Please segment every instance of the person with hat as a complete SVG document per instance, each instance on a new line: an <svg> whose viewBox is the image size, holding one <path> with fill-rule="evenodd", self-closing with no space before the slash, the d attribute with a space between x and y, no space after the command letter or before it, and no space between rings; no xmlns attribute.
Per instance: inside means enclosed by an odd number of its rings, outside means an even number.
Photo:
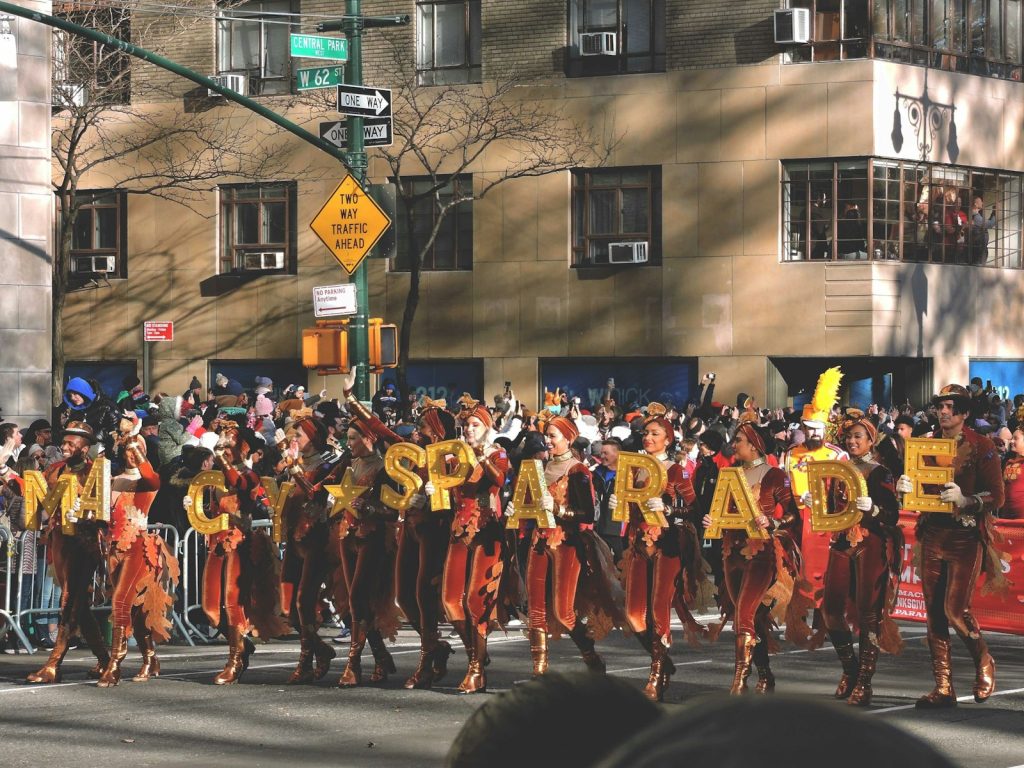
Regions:
<svg viewBox="0 0 1024 768"><path fill-rule="evenodd" d="M110 581L112 585L111 610L112 638L110 659L97 684L101 688L116 686L121 678L121 666L127 655L129 631L133 633L142 656L142 666L132 681L143 682L160 674L160 664L156 654L156 641L170 641L167 611L174 603L173 592L178 579L178 560L161 535L147 531L148 513L162 482L147 458L147 444L140 434L127 434L120 442L121 461L126 469L111 480L111 512L109 526L104 535ZM150 606L163 606L161 611L148 610Z"/></svg>
<svg viewBox="0 0 1024 768"><path fill-rule="evenodd" d="M65 533L62 526L64 516L75 515L79 501L69 509L58 508L46 523L45 539L53 565L55 578L63 593L63 601L58 624L58 632L49 658L41 668L25 677L27 682L44 684L61 682L61 665L69 647L70 639L77 631L90 647L99 662L88 674L97 678L110 662L110 656L91 607L91 589L95 575L101 564L100 537L103 523L89 520L78 520L73 534ZM80 488L84 486L92 467L92 461L89 457L90 447L97 442L95 431L84 421L72 420L65 426L61 446L63 460L48 467L43 475L48 487L54 487L62 476L69 474L76 476Z"/></svg>
<svg viewBox="0 0 1024 768"><path fill-rule="evenodd" d="M704 575L699 538L686 516L697 500L689 472L671 458L675 438L673 429L662 404L653 402L649 404L641 440L644 453L658 460L666 468L667 482L662 494L646 501L647 510L665 517L667 527L649 523L637 504L630 504L626 537L627 545L621 564L625 585L625 612L631 628L651 658L650 675L644 692L652 701L661 701L675 667L668 653L672 640L670 620L678 583L686 592L685 598L693 598ZM608 506L613 510L619 501L613 493Z"/></svg>
<svg viewBox="0 0 1024 768"><path fill-rule="evenodd" d="M785 472L766 461L770 439L751 421L740 421L732 441L735 457L744 474L755 502L756 524L769 535L764 539L752 539L742 530L724 530L722 540L725 590L719 590L724 616L732 616L735 635L735 668L731 694L745 694L752 663L758 669L757 693L769 693L775 690L775 679L769 665L769 640L773 619L797 620L789 606L797 576L793 548L784 527L800 518ZM703 522L706 529L712 521L708 514Z"/></svg>
<svg viewBox="0 0 1024 768"><path fill-rule="evenodd" d="M971 610L971 600L979 573L985 571L987 588L998 591L1006 585L999 558L993 547L993 513L1003 505L1004 490L1000 460L993 442L966 425L971 405L971 395L965 387L950 383L931 399L937 410L940 430L933 436L957 441L953 481L945 485L940 495L941 501L952 504L952 513L919 513L916 532L921 548L922 566L920 570L927 617L927 635L936 687L917 701L916 706L923 709L956 707L957 701L951 679L950 625L956 631L972 656L975 666L974 698L979 703L986 701L995 690L995 664ZM914 488L908 475L901 475L896 487L898 493L908 493Z"/></svg>
<svg viewBox="0 0 1024 768"><path fill-rule="evenodd" d="M445 614L462 641L467 655L467 671L458 688L460 693L469 694L486 690L487 638L499 605L500 586L509 566L505 542L500 492L511 466L506 451L493 442L492 416L486 406L465 396L461 401L462 410L457 418L462 424L463 438L479 460L464 484L451 490L453 510L449 541L443 569L441 599ZM435 490L430 482L423 488L426 495L431 496Z"/></svg>
<svg viewBox="0 0 1024 768"><path fill-rule="evenodd" d="M791 483L792 493L799 510L799 519L793 523L793 534L802 554L803 572L815 598L813 632L809 638L797 640L810 648L819 647L824 641L825 632L820 616L817 597L822 593L823 579L829 556L829 534L811 530L811 510L807 465L815 461L841 461L850 458L842 448L826 440L832 410L836 403L843 374L839 367L833 367L823 372L818 378L811 402L804 405L801 422L802 431L805 437L803 443L796 442L784 455L783 465Z"/></svg>
<svg viewBox="0 0 1024 768"><path fill-rule="evenodd" d="M595 647L595 641L602 639L612 628L624 626L623 596L618 582L612 554L606 543L595 533L596 501L592 473L571 446L579 435L577 424L562 414L548 420L544 432L547 455L544 468L544 493L540 504L554 515L555 528L533 528L527 563L528 622L534 676L543 675L548 669L547 639L549 633L556 638L565 630L576 645L587 668L594 672L605 672L605 664Z"/></svg>
<svg viewBox="0 0 1024 768"><path fill-rule="evenodd" d="M448 658L453 652L449 643L440 639L438 627L439 619L440 591L453 515L452 509L431 511L425 492L414 497L412 506L406 511L400 530L396 574L398 605L420 637L420 656L418 666L404 684L407 689L427 689L446 675ZM419 416L416 431L423 446L457 438L455 417L446 410L446 400L435 401L425 396L418 410ZM428 481L426 467L417 470L424 481Z"/></svg>
<svg viewBox="0 0 1024 768"><path fill-rule="evenodd" d="M254 531L251 527L252 520L266 517L267 503L259 478L246 463L251 452L262 443L250 429L225 422L214 450L215 464L224 474L225 490L212 493L213 509L209 516L226 513L229 519L229 529L207 536L207 557L203 573L202 607L212 626L221 626L228 642L229 656L224 668L213 680L215 685L234 684L248 667L249 658L256 648L247 635L254 626L263 641L287 633L287 624L280 618L278 557L276 550L265 530ZM182 501L187 511L191 507L192 499L187 494Z"/></svg>
<svg viewBox="0 0 1024 768"><path fill-rule="evenodd" d="M848 409L840 426L840 437L845 443L851 462L866 482L867 494L856 498L854 503L861 514L860 521L847 530L833 533L827 568L825 573L822 612L826 629L842 665L843 673L835 694L837 699L846 699L850 705L868 707L872 697L872 681L880 649L888 653L899 653L902 647L898 629L891 618L899 582L904 542L898 525L899 505L891 472L873 459L873 448L878 434L874 422L858 409ZM852 594L855 603L859 637L859 659L853 648L853 637L847 617L847 605Z"/></svg>

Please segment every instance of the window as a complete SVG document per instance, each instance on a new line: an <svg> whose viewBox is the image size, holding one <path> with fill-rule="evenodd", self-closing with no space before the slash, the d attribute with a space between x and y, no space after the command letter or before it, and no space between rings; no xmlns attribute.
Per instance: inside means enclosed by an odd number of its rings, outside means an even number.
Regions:
<svg viewBox="0 0 1024 768"><path fill-rule="evenodd" d="M438 85L460 83L476 83L481 81L481 42L482 32L480 0L417 0L417 70L419 85Z"/></svg>
<svg viewBox="0 0 1024 768"><path fill-rule="evenodd" d="M130 99L130 57L124 51L54 28L52 35L53 73L53 105L57 110L92 105L127 104ZM92 10L69 13L57 13L60 17L81 25L96 29L122 40L131 40L130 14L122 9L96 7ZM72 4L63 7L74 9L76 5Z"/></svg>
<svg viewBox="0 0 1024 768"><path fill-rule="evenodd" d="M866 57L868 53L869 32L867 0L790 0L789 7L809 9L813 21L811 45L792 48L789 53L792 61L825 61Z"/></svg>
<svg viewBox="0 0 1024 768"><path fill-rule="evenodd" d="M291 21L293 9L290 0L253 0L221 10L217 23L217 74L245 74L247 95L288 94L291 90L291 72L289 35L293 31Z"/></svg>
<svg viewBox="0 0 1024 768"><path fill-rule="evenodd" d="M104 190L88 191L78 190L75 196L76 215L72 231L72 242L68 268L72 279L90 280L99 277L127 277L126 260L127 226L126 206L127 194L121 190Z"/></svg>
<svg viewBox="0 0 1024 768"><path fill-rule="evenodd" d="M421 269L427 271L471 270L473 263L473 217L472 198L462 201L449 208L453 200L472 196L472 175L450 177L436 194L430 193L435 183L429 177L403 179L406 188L415 199L413 203L413 233L409 232L406 219L407 201L400 193L397 202L397 256L391 263L392 271L410 271L414 250L421 250L442 215L441 224L434 241L423 256Z"/></svg>
<svg viewBox="0 0 1024 768"><path fill-rule="evenodd" d="M573 230L572 265L577 267L606 266L613 264L634 264L659 265L661 260L661 168L638 168L579 170L573 172Z"/></svg>
<svg viewBox="0 0 1024 768"><path fill-rule="evenodd" d="M259 185L222 186L220 190L221 204L221 224L220 273L243 272L296 273L297 236L295 222L296 200L296 186L293 182Z"/></svg>
<svg viewBox="0 0 1024 768"><path fill-rule="evenodd" d="M666 71L665 17L664 0L569 0L569 41L567 63L567 76L585 76Z"/></svg>
<svg viewBox="0 0 1024 768"><path fill-rule="evenodd" d="M782 196L784 260L895 260L1021 268L1022 174L944 165L877 159L789 161L783 164Z"/></svg>

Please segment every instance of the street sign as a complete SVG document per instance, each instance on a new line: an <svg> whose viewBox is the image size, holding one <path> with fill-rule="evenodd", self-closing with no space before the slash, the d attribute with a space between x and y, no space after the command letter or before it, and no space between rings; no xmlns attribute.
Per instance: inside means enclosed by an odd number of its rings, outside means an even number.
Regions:
<svg viewBox="0 0 1024 768"><path fill-rule="evenodd" d="M313 296L314 315L318 318L348 315L353 315L357 313L356 285L352 283L314 287Z"/></svg>
<svg viewBox="0 0 1024 768"><path fill-rule="evenodd" d="M173 321L144 321L144 342L173 341L174 336Z"/></svg>
<svg viewBox="0 0 1024 768"><path fill-rule="evenodd" d="M301 91L334 87L343 82L344 76L344 66L323 66L310 68L301 68L297 70L297 89Z"/></svg>
<svg viewBox="0 0 1024 768"><path fill-rule="evenodd" d="M337 111L342 114L354 116L371 117L392 116L391 89L358 86L345 84L338 87Z"/></svg>
<svg viewBox="0 0 1024 768"><path fill-rule="evenodd" d="M348 61L348 42L347 38L332 37L291 33L290 38L290 53L292 57L322 59L340 61Z"/></svg>
<svg viewBox="0 0 1024 768"><path fill-rule="evenodd" d="M347 175L309 225L349 274L353 274L363 259L391 225L391 220L382 208L362 189L351 175Z"/></svg>
<svg viewBox="0 0 1024 768"><path fill-rule="evenodd" d="M380 118L365 118L363 126L364 143L365 147L384 146L391 146L393 142L393 121L391 117L384 117ZM321 138L342 149L348 149L347 132L347 125L345 121L334 121L319 123L319 133Z"/></svg>

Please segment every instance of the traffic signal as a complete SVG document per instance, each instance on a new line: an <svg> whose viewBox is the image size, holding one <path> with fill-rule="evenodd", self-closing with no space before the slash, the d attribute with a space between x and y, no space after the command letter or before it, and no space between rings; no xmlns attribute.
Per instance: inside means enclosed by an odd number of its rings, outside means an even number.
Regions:
<svg viewBox="0 0 1024 768"><path fill-rule="evenodd" d="M370 318L368 331L369 341L369 363L371 371L379 373L386 368L395 368L398 364L398 342L397 327L393 324L384 324L382 318Z"/></svg>
<svg viewBox="0 0 1024 768"><path fill-rule="evenodd" d="M320 375L347 373L350 369L347 329L348 321L326 321L314 328L302 329L302 363L305 368L318 368Z"/></svg>

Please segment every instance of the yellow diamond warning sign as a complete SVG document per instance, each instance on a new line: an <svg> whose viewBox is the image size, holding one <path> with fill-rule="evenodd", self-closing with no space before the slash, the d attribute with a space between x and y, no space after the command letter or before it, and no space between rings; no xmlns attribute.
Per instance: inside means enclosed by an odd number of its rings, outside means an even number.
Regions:
<svg viewBox="0 0 1024 768"><path fill-rule="evenodd" d="M311 228L329 249L349 274L353 274L367 254L391 225L391 220L385 212L359 185L351 175L347 175L311 223Z"/></svg>

